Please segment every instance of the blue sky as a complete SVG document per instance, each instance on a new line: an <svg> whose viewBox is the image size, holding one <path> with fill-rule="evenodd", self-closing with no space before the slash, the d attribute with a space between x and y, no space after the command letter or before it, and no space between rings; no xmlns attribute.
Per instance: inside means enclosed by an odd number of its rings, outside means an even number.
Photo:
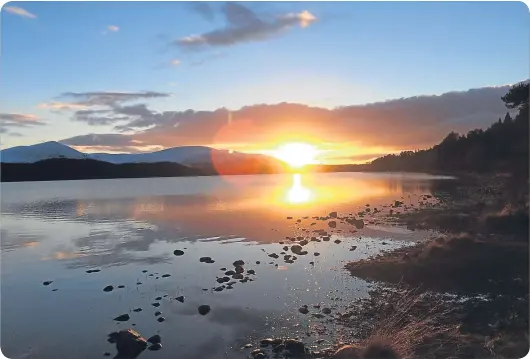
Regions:
<svg viewBox="0 0 530 359"><path fill-rule="evenodd" d="M65 93L153 91L172 95L144 101L152 111L183 111L187 109L210 111L223 107L236 110L243 106L291 102L327 108L376 102L412 96L435 94L516 83L529 77L529 9L522 3L499 2L437 3L343 2L239 3L228 12L221 2L196 5L190 3L104 2L55 3L37 2L9 2L2 9L2 39L0 113L37 116L46 125L19 127L15 135L1 134L3 147L72 137L92 133L116 133L115 124L92 125L75 118L71 111L53 111L41 105L69 100L58 96ZM215 37L191 45L182 40L191 35L202 35L227 28L238 28L227 43L216 43ZM255 17L268 24L264 29L245 26Z"/></svg>

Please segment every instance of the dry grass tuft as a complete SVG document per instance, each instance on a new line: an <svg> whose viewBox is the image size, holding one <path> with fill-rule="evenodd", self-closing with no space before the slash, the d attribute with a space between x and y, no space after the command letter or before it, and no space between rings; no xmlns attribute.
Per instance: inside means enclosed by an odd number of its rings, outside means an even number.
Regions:
<svg viewBox="0 0 530 359"><path fill-rule="evenodd" d="M457 340L459 336L459 325L449 323L445 320L452 311L442 299L438 299L426 293L420 293L419 289L409 290L390 291L382 306L376 311L382 314L373 332L366 341L364 353L362 357L368 359L374 358L391 359L397 358L404 359L416 357L431 357L442 351L454 353Z"/></svg>

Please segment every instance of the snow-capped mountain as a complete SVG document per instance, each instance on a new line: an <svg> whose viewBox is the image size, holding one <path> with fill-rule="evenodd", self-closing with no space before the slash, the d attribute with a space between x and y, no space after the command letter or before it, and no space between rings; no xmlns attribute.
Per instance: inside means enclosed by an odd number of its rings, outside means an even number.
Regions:
<svg viewBox="0 0 530 359"><path fill-rule="evenodd" d="M87 154L82 153L67 146L54 141L50 141L48 142L26 146L17 146L0 151L0 162L11 163L31 163L47 159L56 158L83 159L88 158Z"/></svg>
<svg viewBox="0 0 530 359"><path fill-rule="evenodd" d="M145 163L172 162L190 166L196 166L205 168L218 166L220 164L230 164L254 162L276 162L276 160L262 155L256 155L215 149L203 146L190 146L176 147L149 153L125 154L93 153L95 154L82 153L66 145L56 142L46 142L44 143L28 146L18 146L0 151L0 162L9 163L32 163L46 159L57 158L80 159L92 159L116 164L135 163Z"/></svg>

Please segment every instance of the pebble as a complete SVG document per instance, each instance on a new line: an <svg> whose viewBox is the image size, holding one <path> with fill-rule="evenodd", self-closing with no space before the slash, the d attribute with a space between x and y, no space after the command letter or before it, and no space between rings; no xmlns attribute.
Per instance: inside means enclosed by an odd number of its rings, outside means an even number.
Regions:
<svg viewBox="0 0 530 359"><path fill-rule="evenodd" d="M338 239L334 241L334 243L339 244L341 243L341 240Z"/></svg>
<svg viewBox="0 0 530 359"><path fill-rule="evenodd" d="M164 322L165 320L165 318L163 317L158 317L157 320L159 322Z"/></svg>
<svg viewBox="0 0 530 359"><path fill-rule="evenodd" d="M255 274L255 270L249 269L251 270L247 270L247 273L250 274Z"/></svg>
<svg viewBox="0 0 530 359"><path fill-rule="evenodd" d="M256 264L259 265L260 263L260 261L256 261Z"/></svg>
<svg viewBox="0 0 530 359"><path fill-rule="evenodd" d="M162 314L160 311L157 311L153 314L156 316L158 316Z"/></svg>
<svg viewBox="0 0 530 359"><path fill-rule="evenodd" d="M162 300L162 297L161 296L157 297L154 299L158 301Z"/></svg>
<svg viewBox="0 0 530 359"><path fill-rule="evenodd" d="M319 252L315 252L314 254L315 256L319 256L321 254Z"/></svg>
<svg viewBox="0 0 530 359"><path fill-rule="evenodd" d="M323 312L321 313L327 314L331 314L331 309L326 307L321 310Z"/></svg>
<svg viewBox="0 0 530 359"><path fill-rule="evenodd" d="M162 275L162 278L166 278L172 276L169 274L166 274Z"/></svg>
<svg viewBox="0 0 530 359"><path fill-rule="evenodd" d="M269 257L277 259L278 257L279 259L279 255L275 253L271 253L273 254L269 254Z"/></svg>
<svg viewBox="0 0 530 359"><path fill-rule="evenodd" d="M142 270L142 273L147 273L147 270Z"/></svg>
<svg viewBox="0 0 530 359"><path fill-rule="evenodd" d="M125 287L124 285L120 285L117 287L121 289Z"/></svg>
<svg viewBox="0 0 530 359"><path fill-rule="evenodd" d="M234 264L232 265L237 266L242 266L246 263L242 260L238 260L232 263Z"/></svg>
<svg viewBox="0 0 530 359"><path fill-rule="evenodd" d="M329 227L332 228L336 228L336 221L329 221L328 224Z"/></svg>
<svg viewBox="0 0 530 359"><path fill-rule="evenodd" d="M160 303L156 302L155 302L151 304L153 307L159 307L160 305Z"/></svg>
<svg viewBox="0 0 530 359"><path fill-rule="evenodd" d="M112 285L110 285L106 286L103 290L103 291L108 292L112 291L114 288Z"/></svg>
<svg viewBox="0 0 530 359"><path fill-rule="evenodd" d="M55 288L57 289L52 289L53 292L57 291L59 289Z"/></svg>
<svg viewBox="0 0 530 359"><path fill-rule="evenodd" d="M176 250L173 252L175 256L180 256L184 255L184 252L181 250Z"/></svg>
<svg viewBox="0 0 530 359"><path fill-rule="evenodd" d="M50 285L53 281L45 281L44 280L43 285L46 286Z"/></svg>
<svg viewBox="0 0 530 359"><path fill-rule="evenodd" d="M175 298L176 300L182 303L184 302L185 297L183 296L179 296Z"/></svg>
<svg viewBox="0 0 530 359"><path fill-rule="evenodd" d="M236 272L232 270L229 270L227 271L223 274L230 276L236 274Z"/></svg>
<svg viewBox="0 0 530 359"><path fill-rule="evenodd" d="M308 314L309 312L308 308L305 306L301 307L297 310L302 314Z"/></svg>
<svg viewBox="0 0 530 359"><path fill-rule="evenodd" d="M95 273L100 272L100 269L94 269L90 270L87 270L86 273Z"/></svg>
<svg viewBox="0 0 530 359"><path fill-rule="evenodd" d="M246 348L251 348L252 346L252 344L250 343L245 344L243 347Z"/></svg>
<svg viewBox="0 0 530 359"><path fill-rule="evenodd" d="M198 308L198 310L199 314L204 315L208 314L209 313L211 309L209 305L200 305Z"/></svg>
<svg viewBox="0 0 530 359"><path fill-rule="evenodd" d="M142 310L142 308L137 308L133 309L133 312L141 312Z"/></svg>

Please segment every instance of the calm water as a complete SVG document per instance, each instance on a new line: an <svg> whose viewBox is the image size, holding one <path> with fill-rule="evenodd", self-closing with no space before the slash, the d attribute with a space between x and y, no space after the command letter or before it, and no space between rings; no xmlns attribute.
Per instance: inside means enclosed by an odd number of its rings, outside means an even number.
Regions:
<svg viewBox="0 0 530 359"><path fill-rule="evenodd" d="M448 179L417 174L383 174L344 173L340 174L249 176L10 183L1 185L1 342L2 352L9 358L97 358L108 352L115 354L114 346L106 342L107 333L124 328L134 328L146 337L160 333L164 349L156 352L144 351L141 358L245 358L249 350L240 350L241 346L263 336L285 334L303 336L309 341L324 337L327 320L297 313L301 305L323 304L338 312L341 302L364 296L370 285L343 272L344 263L425 238L430 234L389 227L383 220L396 199L416 204L421 195L431 193L433 186ZM331 241L311 242L303 248L310 253L300 257L292 264L284 262L282 246L294 244L284 237L312 237L319 228L331 234ZM359 230L342 222L332 229L326 221L311 219L337 210L340 216L364 210L366 203L382 212L365 216L366 228ZM254 269L253 281L234 283L233 288L217 292L212 289L221 285L215 279L223 276L222 267L233 270L232 261L244 259L246 270ZM197 305L209 304L213 310L206 316L198 315ZM128 322L117 322L112 319L127 312L131 318ZM211 256L216 263L198 262L201 256ZM160 310L166 321L158 322L154 312ZM107 284L115 287L111 293L102 291ZM186 254L177 257L172 252L180 248ZM184 303L174 300L179 295L185 295ZM90 269L101 269L96 273L85 273ZM268 257L277 252L279 259ZM43 281L54 281L45 287Z"/></svg>

